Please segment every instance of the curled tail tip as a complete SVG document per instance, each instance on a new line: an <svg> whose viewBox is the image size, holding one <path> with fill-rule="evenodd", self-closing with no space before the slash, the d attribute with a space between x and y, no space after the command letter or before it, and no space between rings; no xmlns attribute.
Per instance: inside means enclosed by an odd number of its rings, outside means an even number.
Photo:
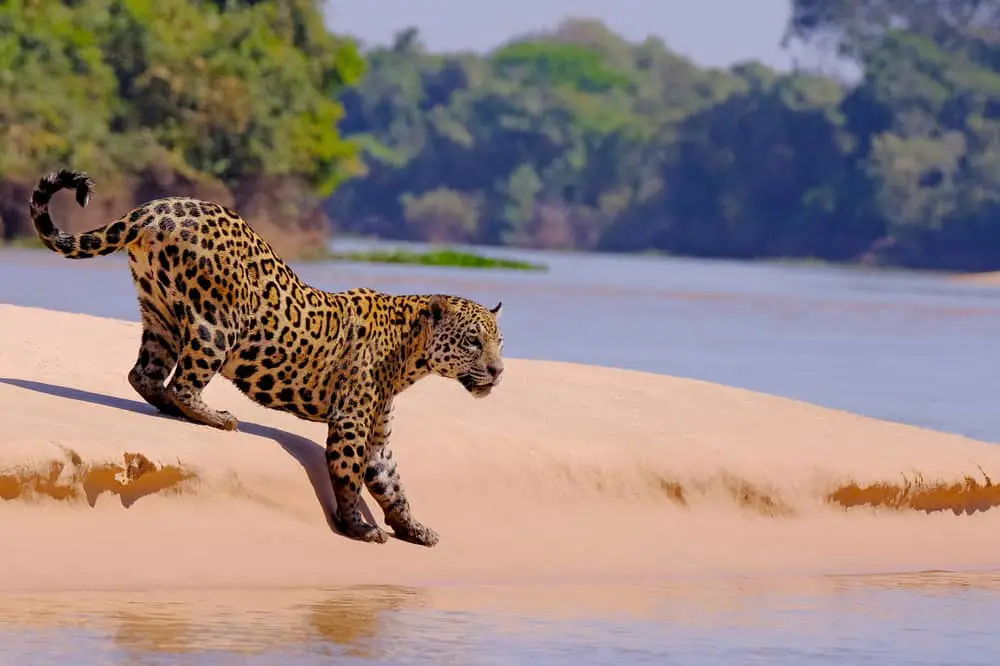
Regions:
<svg viewBox="0 0 1000 666"><path fill-rule="evenodd" d="M34 204L46 204L54 193L62 189L75 189L75 197L78 204L82 207L86 207L94 188L94 183L87 173L82 171L69 169L50 172L39 180L32 197Z"/></svg>
<svg viewBox="0 0 1000 666"><path fill-rule="evenodd" d="M89 202L90 196L94 188L94 183L87 173L83 171L64 169L58 173L59 182L65 187L70 188L75 188L76 192L76 201L82 207L86 207Z"/></svg>

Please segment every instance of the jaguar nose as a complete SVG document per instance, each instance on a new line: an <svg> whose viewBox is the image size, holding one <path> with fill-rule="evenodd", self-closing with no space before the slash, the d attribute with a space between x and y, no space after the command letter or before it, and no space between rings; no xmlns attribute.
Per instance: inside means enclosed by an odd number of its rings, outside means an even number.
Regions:
<svg viewBox="0 0 1000 666"><path fill-rule="evenodd" d="M487 366L487 370L492 378L496 379L502 374L503 370L503 366L498 364L492 364Z"/></svg>

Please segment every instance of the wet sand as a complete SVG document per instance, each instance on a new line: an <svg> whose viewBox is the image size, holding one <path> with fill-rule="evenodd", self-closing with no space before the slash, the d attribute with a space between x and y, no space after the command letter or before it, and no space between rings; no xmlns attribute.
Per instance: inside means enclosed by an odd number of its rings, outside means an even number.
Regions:
<svg viewBox="0 0 1000 666"><path fill-rule="evenodd" d="M140 329L135 323L0 304L0 528L5 536L0 592L215 587L245 588L374 584L397 585L646 581L745 575L790 575L996 568L1000 561L1000 505L1000 448L991 443L872 419L706 382L574 364L510 359L504 384L486 400L472 400L456 382L428 378L398 398L393 439L400 470L417 517L440 532L441 543L432 550L393 540L383 546L353 542L333 532L325 518L334 505L323 458L324 427L254 405L219 377L204 395L212 406L232 411L241 421L241 432L223 432L159 416L134 393L124 377L134 361Z"/></svg>

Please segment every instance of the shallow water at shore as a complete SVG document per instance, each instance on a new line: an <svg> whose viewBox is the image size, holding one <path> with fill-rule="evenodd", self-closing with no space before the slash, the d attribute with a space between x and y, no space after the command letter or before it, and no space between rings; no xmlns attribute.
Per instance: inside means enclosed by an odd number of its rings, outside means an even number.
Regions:
<svg viewBox="0 0 1000 666"><path fill-rule="evenodd" d="M993 624L1000 605L1000 574L927 574L835 577L792 580L742 580L606 587L505 588L501 587L443 588L362 587L325 590L187 591L132 593L80 593L7 597L0 599L0 637L3 663L57 664L69 659L82 665L130 663L187 664L245 663L250 664L376 663L385 664L750 664L993 664L1000 646Z"/></svg>
<svg viewBox="0 0 1000 666"><path fill-rule="evenodd" d="M1000 640L992 626L1000 608L1000 575L940 573L922 575L847 577L784 581L757 579L589 588L376 588L294 591L159 591L0 596L0 664L230 663L529 664L990 664L1000 662ZM993 287L948 282L939 277L849 269L530 253L553 267L545 274L350 264L296 264L296 268L309 283L331 290L363 285L395 292L450 291L486 301L505 301L506 354L629 368L699 378L762 391L883 418L1000 442L1000 412L994 405L1000 386L994 351L1000 328L1000 293ZM46 252L0 250L0 301L136 320L135 297L122 256L73 263Z"/></svg>

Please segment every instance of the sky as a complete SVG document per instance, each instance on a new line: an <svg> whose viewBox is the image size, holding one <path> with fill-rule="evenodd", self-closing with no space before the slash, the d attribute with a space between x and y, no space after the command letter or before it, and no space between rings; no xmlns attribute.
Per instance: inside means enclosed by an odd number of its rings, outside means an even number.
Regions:
<svg viewBox="0 0 1000 666"><path fill-rule="evenodd" d="M567 17L597 18L630 41L640 41L650 34L658 36L673 50L701 65L725 67L740 61L755 59L783 71L791 68L796 52L784 50L780 44L790 9L790 0L326 0L326 16L332 31L351 33L370 46L390 43L394 33L408 26L418 26L424 44L431 50L463 50L486 51L519 34L553 27ZM802 61L814 66L821 61L812 56ZM797 54L808 56L803 50Z"/></svg>

